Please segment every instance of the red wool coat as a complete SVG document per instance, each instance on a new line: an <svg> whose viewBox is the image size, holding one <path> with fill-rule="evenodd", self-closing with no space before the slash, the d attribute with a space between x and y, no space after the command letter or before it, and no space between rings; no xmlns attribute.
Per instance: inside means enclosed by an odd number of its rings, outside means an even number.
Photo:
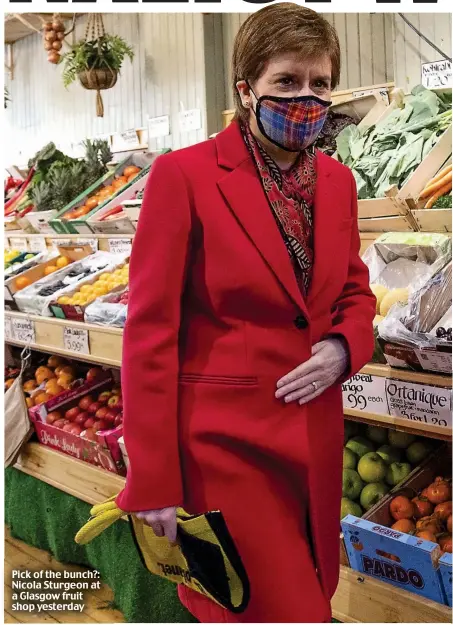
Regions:
<svg viewBox="0 0 453 625"><path fill-rule="evenodd" d="M351 373L357 372L372 356L375 301L369 287L367 269L360 259L356 193L351 171L322 153L317 154L318 175L314 211L314 274L308 298L301 297L287 251L236 122L212 140L160 157L151 171L132 252L128 319L125 330L122 371L125 408L124 436L130 462L126 486L116 501L123 510L138 511L182 504L190 513L221 509L251 580L251 601L243 615L233 615L193 592L182 588L179 596L201 622L321 622L330 620L330 600L338 582L343 423L341 388L337 384L306 406L275 399L276 381L311 356L311 346L329 334L342 334L350 348Z"/></svg>

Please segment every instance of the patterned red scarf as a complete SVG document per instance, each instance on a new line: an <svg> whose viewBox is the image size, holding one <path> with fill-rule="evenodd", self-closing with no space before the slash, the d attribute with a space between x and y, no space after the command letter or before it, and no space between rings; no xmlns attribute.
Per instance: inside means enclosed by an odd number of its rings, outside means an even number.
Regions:
<svg viewBox="0 0 453 625"><path fill-rule="evenodd" d="M309 148L301 152L295 164L288 171L282 171L270 156L266 152L253 135L249 126L241 124L242 135L253 159L269 204L275 217L292 261L298 283L303 295L307 294L311 282L314 256L313 235L313 205L316 183L316 158L314 148Z"/></svg>

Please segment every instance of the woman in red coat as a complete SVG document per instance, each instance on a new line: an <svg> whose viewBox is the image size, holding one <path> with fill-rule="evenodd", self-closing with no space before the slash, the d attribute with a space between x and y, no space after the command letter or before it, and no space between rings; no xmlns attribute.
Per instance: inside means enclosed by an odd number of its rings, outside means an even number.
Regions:
<svg viewBox="0 0 453 625"><path fill-rule="evenodd" d="M340 59L338 39L332 27L314 11L287 3L272 5L252 15L242 27L235 42L233 66L237 119L214 139L158 158L151 172L132 252L128 319L124 337L123 382L125 405L124 435L130 461L126 487L116 502L124 510L136 512L160 535L175 539L175 507L181 505L192 514L218 509L223 513L250 579L251 597L247 610L237 616L194 592L180 586L180 599L201 622L329 622L330 602L338 581L343 428L341 381L359 370L372 356L375 301L369 288L367 271L359 256L356 190L351 171L312 147L325 119L332 89L338 84Z"/></svg>

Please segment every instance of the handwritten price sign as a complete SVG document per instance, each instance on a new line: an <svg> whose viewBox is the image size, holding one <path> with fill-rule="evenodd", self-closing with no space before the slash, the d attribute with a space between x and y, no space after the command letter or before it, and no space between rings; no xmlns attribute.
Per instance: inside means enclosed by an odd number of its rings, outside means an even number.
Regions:
<svg viewBox="0 0 453 625"><path fill-rule="evenodd" d="M13 339L19 342L26 343L36 343L35 333L35 329L33 321L29 320L25 320L14 318L12 320L12 329Z"/></svg>
<svg viewBox="0 0 453 625"><path fill-rule="evenodd" d="M29 240L29 248L31 252L41 253L42 252L46 252L47 250L46 240L45 237L30 237Z"/></svg>
<svg viewBox="0 0 453 625"><path fill-rule="evenodd" d="M72 352L89 355L90 354L89 343L89 338L87 330L65 327L64 330L63 343L64 341L64 349Z"/></svg>
<svg viewBox="0 0 453 625"><path fill-rule="evenodd" d="M366 374L356 374L342 385L343 397L343 407L346 409L364 411L375 414L388 414L388 408L386 396L385 378Z"/></svg>
<svg viewBox="0 0 453 625"><path fill-rule="evenodd" d="M390 415L400 417L410 421L419 422L446 428L452 428L452 415L451 411L452 395L450 389L409 383L403 381L386 379L386 390Z"/></svg>
<svg viewBox="0 0 453 625"><path fill-rule="evenodd" d="M109 249L111 253L129 255L131 251L132 247L132 240L123 238L109 239Z"/></svg>

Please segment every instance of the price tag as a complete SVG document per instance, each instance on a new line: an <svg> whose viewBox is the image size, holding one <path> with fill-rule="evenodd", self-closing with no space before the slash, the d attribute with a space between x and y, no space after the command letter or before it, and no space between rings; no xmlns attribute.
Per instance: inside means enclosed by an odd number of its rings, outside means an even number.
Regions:
<svg viewBox="0 0 453 625"><path fill-rule="evenodd" d="M31 252L39 253L48 251L47 250L46 239L43 237L37 236L39 237L30 237L29 240L29 248Z"/></svg>
<svg viewBox="0 0 453 625"><path fill-rule="evenodd" d="M16 318L12 318L12 329L13 339L19 342L27 343L36 343L35 334L35 329L33 321L29 320L25 320Z"/></svg>
<svg viewBox="0 0 453 625"><path fill-rule="evenodd" d="M90 353L89 344L89 340L88 331L83 329L78 329L67 327L65 327L63 339L64 345L65 350L77 353L89 355Z"/></svg>
<svg viewBox="0 0 453 625"><path fill-rule="evenodd" d="M61 246L69 246L71 243L71 239L67 238L61 239L53 239L55 238L51 239L51 243L52 247L56 249Z"/></svg>
<svg viewBox="0 0 453 625"><path fill-rule="evenodd" d="M98 249L98 240L96 239L77 239L74 243L77 245L83 246L87 245L91 246L95 253Z"/></svg>
<svg viewBox="0 0 453 625"><path fill-rule="evenodd" d="M110 238L109 241L109 249L111 253L129 255L131 251L132 247L132 240L123 238Z"/></svg>
<svg viewBox="0 0 453 625"><path fill-rule="evenodd" d="M386 393L385 378L380 376L374 376L366 374L356 374L342 385L343 405L344 409L360 410L375 414L388 414L388 407Z"/></svg>
<svg viewBox="0 0 453 625"><path fill-rule="evenodd" d="M150 139L168 136L170 133L170 123L169 116L159 116L161 117L149 118L148 121L148 139Z"/></svg>
<svg viewBox="0 0 453 625"><path fill-rule="evenodd" d="M386 392L390 415L400 417L409 420L448 428L452 428L452 412L451 414L452 393L450 389L431 386L425 386L421 384L415 384L397 380L386 379Z"/></svg>
<svg viewBox="0 0 453 625"><path fill-rule="evenodd" d="M27 252L28 250L28 242L26 238L24 237L10 237L9 242L10 240L10 245L12 249L15 249L21 252Z"/></svg>
<svg viewBox="0 0 453 625"><path fill-rule="evenodd" d="M8 340L13 340L12 322L11 318L6 315L5 314L4 321L4 331L5 339Z"/></svg>
<svg viewBox="0 0 453 625"><path fill-rule="evenodd" d="M202 125L201 110L199 109L191 109L193 110L183 111L179 113L179 128L181 132L186 132L193 131L201 129Z"/></svg>
<svg viewBox="0 0 453 625"><path fill-rule="evenodd" d="M132 149L139 146L140 143L136 129L132 129L126 131L119 134L120 142L127 148Z"/></svg>

